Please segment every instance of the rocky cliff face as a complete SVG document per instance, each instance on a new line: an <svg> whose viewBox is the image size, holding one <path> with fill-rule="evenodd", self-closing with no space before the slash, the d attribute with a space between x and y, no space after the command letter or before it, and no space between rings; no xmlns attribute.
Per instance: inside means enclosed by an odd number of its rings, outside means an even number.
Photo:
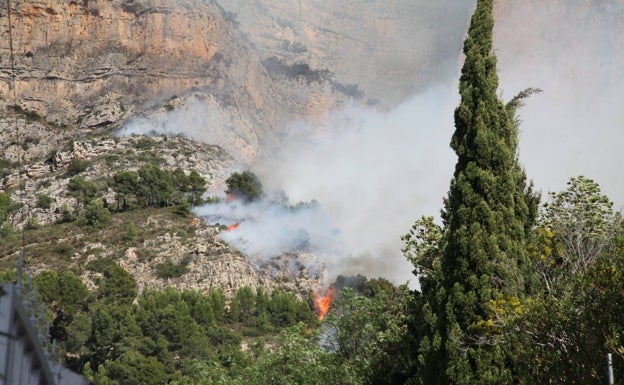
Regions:
<svg viewBox="0 0 624 385"><path fill-rule="evenodd" d="M245 132L241 138L243 147L257 147L262 138L285 122L313 114L320 114L348 99L345 92L336 92L328 77L319 76L315 70L291 73L286 76L272 76L244 36L237 30L235 21L214 1L190 0L181 1L161 0L98 0L61 2L57 0L30 0L25 2L12 2L10 17L5 8L0 11L0 28L3 32L0 60L0 103L2 108L15 104L21 111L43 119L46 123L67 128L93 129L117 123L132 115L150 114L150 107L166 104L173 98L192 92L205 94L203 104L206 109L213 109L230 121L253 125L253 130ZM13 72L9 45L11 41L13 46ZM12 90L13 80L15 84L15 99Z"/></svg>
<svg viewBox="0 0 624 385"><path fill-rule="evenodd" d="M3 33L2 40L0 91L4 96L4 104L11 103L9 90L11 77L15 75L17 98L21 107L45 117L48 122L68 126L95 127L117 122L148 104L194 89L204 89L221 96L221 100L234 99L240 106L240 113L251 115L261 128L270 124L270 119L264 120L261 111L270 106L270 81L260 62L223 15L217 3L198 1L170 1L96 0L82 1L34 0L12 4L12 31L8 30L8 15L4 8L0 22ZM9 59L9 31L13 41L16 73L11 74Z"/></svg>
<svg viewBox="0 0 624 385"><path fill-rule="evenodd" d="M264 137L287 121L326 112L350 99L348 92L337 90L329 75L309 67L274 66L272 74L225 11L215 1L147 1L99 0L61 2L57 0L32 0L12 3L10 13L4 8L0 12L1 43L0 48L0 140L4 144L1 151L0 189L11 192L14 201L22 206L9 220L15 227L52 225L58 219L63 206L74 206L67 194L67 178L64 171L73 159L87 161L90 167L80 175L94 181L101 181L119 169L134 169L150 159L157 160L162 167L198 170L208 181L209 188L222 189L223 181L236 164L254 159ZM142 286L159 287L169 284L180 288L220 286L231 292L243 285L290 286L295 290L310 288L310 275L280 275L279 269L255 266L234 250L212 239L217 235L200 231L182 242L174 230L157 236L170 238L164 241L158 238L124 250L119 263L131 271ZM128 118L143 119L148 123L169 121L175 113L186 114L191 107L208 113L207 120L215 120L221 132L233 132L222 145L240 157L233 159L220 148L176 138L164 142L162 137L155 138L158 149L137 149L137 138L117 138L109 136ZM199 256L189 263L189 273L175 279L162 280L154 276L154 265L165 258L179 260L198 250ZM90 259L104 257L119 258L122 252L111 245L102 244L112 255L100 253L93 258L88 244L72 253L69 266L84 266ZM32 240L29 250L56 244L55 240ZM52 207L37 208L37 196L53 197ZM3 248L3 263L11 263L15 250ZM31 261L34 268L54 267L53 261ZM135 258L149 249L155 258L147 260ZM102 198L112 200L111 191L104 191Z"/></svg>
<svg viewBox="0 0 624 385"><path fill-rule="evenodd" d="M385 108L392 107L414 94L454 74L457 70L457 59L473 5L471 1L455 0L433 1L419 0L401 0L397 1L371 0L342 1L330 0L231 0L223 3L223 7L232 15L257 49L263 59L275 57L287 63L309 63L313 68L330 70L340 83L357 87L366 102L380 105ZM444 33L438 33L441 26L445 28Z"/></svg>

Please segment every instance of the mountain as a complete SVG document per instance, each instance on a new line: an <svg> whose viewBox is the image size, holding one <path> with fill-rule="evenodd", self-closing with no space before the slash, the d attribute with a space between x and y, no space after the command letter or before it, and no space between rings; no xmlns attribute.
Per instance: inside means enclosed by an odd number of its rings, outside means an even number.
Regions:
<svg viewBox="0 0 624 385"><path fill-rule="evenodd" d="M80 175L101 184L100 198L114 201L114 193L104 182L119 170L136 170L150 161L169 169L180 167L187 173L195 169L206 179L210 196L222 195L229 172L246 168L261 156L270 156L281 144L280 140L296 131L298 122L310 120L328 130L331 112L351 105L387 113L417 93L456 78L461 60L462 41L474 3L461 0L428 1L424 0L356 0L339 2L327 0L232 0L225 2L206 0L25 0L0 8L0 142L0 188L22 205L8 220L18 230L32 221L42 228L61 220L63 205L73 206L74 198L67 196L68 171L74 162L87 162ZM605 62L599 68L603 87L620 72L622 61L622 7L616 2L605 2L597 6L590 0L547 3L536 0L522 2L497 1L495 38L504 90L506 76L517 87L546 87L539 78L527 85L517 74L552 74L560 68L586 88L567 88L569 95L580 95L590 89L597 98L600 85L584 75L596 54L609 50L620 60ZM562 56L557 65L544 72L543 59L550 51L557 52L562 36L576 57ZM71 249L77 263L86 262L92 242L80 243L78 233ZM177 262L205 240L190 234L173 258ZM153 240L144 240L159 259L173 250ZM104 255L126 261L130 247L138 248L146 245L127 246ZM14 261L17 249L2 249L6 267ZM37 207L40 194L54 199L49 208ZM158 135L147 146L131 134ZM188 218L167 222L167 226L187 226ZM155 237L176 236L173 230L151 235ZM204 224L199 234L218 230ZM149 273L144 280L164 284ZM565 26L547 20L571 20ZM259 284L264 278L255 275L251 280ZM239 265L228 272L247 270ZM33 248L46 246L33 241ZM235 249L222 254L235 255ZM142 271L154 269L146 264Z"/></svg>

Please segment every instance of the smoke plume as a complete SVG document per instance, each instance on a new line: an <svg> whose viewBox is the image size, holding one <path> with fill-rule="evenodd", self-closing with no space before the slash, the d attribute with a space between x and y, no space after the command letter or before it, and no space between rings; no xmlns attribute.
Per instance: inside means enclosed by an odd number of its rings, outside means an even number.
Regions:
<svg viewBox="0 0 624 385"><path fill-rule="evenodd" d="M342 111L334 111L325 122L302 122L288 130L291 134L277 151L259 161L254 170L268 189L282 190L295 201L316 199L323 208L332 224L340 230L345 252L334 256L332 263L338 273L362 273L368 275L388 277L398 282L404 282L411 278L411 268L401 253L400 235L407 232L417 215L437 215L452 172L453 158L448 145L452 124L453 97L448 86L434 88L413 98L386 115L354 106Z"/></svg>
<svg viewBox="0 0 624 385"><path fill-rule="evenodd" d="M263 154L252 167L268 191L282 191L294 202L315 200L320 204L309 211L294 213L283 207L277 209L267 202L234 208L216 206L201 215L223 215L241 222L239 229L223 236L249 254L273 255L308 242L315 250L331 259L332 273L360 273L370 276L384 276L398 283L412 279L411 266L402 257L400 235L408 231L411 223L421 215L437 216L448 187L456 159L448 145L453 129L453 108L458 102L456 81L461 63L461 41L452 53L440 54L440 67L448 67L451 60L456 69L452 77L430 83L419 93L385 114L357 105L332 113L322 120L294 122L286 127L279 150ZM581 174L596 180L619 208L624 202L624 178L618 177L617 152L624 142L624 111L621 107L624 84L624 46L624 7L620 1L562 0L544 2L540 0L514 1L496 1L495 44L499 70L501 95L506 101L525 87L540 87L544 92L530 98L519 112L522 119L520 142L520 159L537 188L545 191L560 191L570 177ZM196 128L190 120L183 131L211 144L216 133L205 127ZM419 40L416 35L407 49L414 50L437 39ZM447 26L442 23L432 26L432 34L444 34ZM470 14L466 14L453 21L466 27ZM425 75L432 68L412 68ZM345 56L342 67L351 59Z"/></svg>

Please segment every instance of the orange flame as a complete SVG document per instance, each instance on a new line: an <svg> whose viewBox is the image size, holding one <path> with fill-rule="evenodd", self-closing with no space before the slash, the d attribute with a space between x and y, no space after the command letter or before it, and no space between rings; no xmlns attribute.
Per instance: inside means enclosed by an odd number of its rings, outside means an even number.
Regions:
<svg viewBox="0 0 624 385"><path fill-rule="evenodd" d="M228 193L227 196L226 201L227 203L231 203L235 198L235 194L232 192L230 193Z"/></svg>
<svg viewBox="0 0 624 385"><path fill-rule="evenodd" d="M233 231L239 228L240 223L234 223L236 224L229 225L227 229L227 231Z"/></svg>
<svg viewBox="0 0 624 385"><path fill-rule="evenodd" d="M314 309L320 321L324 319L330 309L331 304L335 297L336 291L333 286L326 290L320 290L314 293Z"/></svg>

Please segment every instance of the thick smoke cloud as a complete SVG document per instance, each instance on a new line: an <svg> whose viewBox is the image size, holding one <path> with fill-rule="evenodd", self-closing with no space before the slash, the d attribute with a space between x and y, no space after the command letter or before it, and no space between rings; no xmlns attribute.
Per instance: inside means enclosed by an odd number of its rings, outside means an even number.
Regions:
<svg viewBox="0 0 624 385"><path fill-rule="evenodd" d="M230 229L221 234L222 239L252 258L266 261L292 251L306 252L316 254L320 259L329 258L344 251L340 249L340 230L333 227L331 222L321 207L315 203L306 203L293 206L283 199L278 201L266 198L259 201L247 203L237 200L231 202L223 201L218 203L208 204L194 209L195 214L201 217L211 224L227 225Z"/></svg>
<svg viewBox="0 0 624 385"><path fill-rule="evenodd" d="M410 266L402 257L400 235L408 231L411 223L421 215L439 215L456 159L448 145L453 130L452 111L457 102L457 78L462 59L459 44L456 53L439 57L453 61L457 69L453 77L430 85L422 92L385 114L357 106L333 112L324 120L291 123L285 130L283 142L277 152L264 153L253 167L268 191L283 190L293 202L317 200L323 216L286 217L261 204L244 209L265 211L247 213L241 208L237 215L262 219L242 221L239 233L225 234L249 254L264 253L269 256L299 244L298 234L310 234L317 251L329 246L333 274L354 273L387 277L398 283L413 279ZM582 174L595 179L619 208L624 202L624 178L619 177L618 152L624 141L624 110L621 105L624 88L624 45L624 6L618 1L563 0L544 2L540 0L514 1L496 1L495 43L500 79L500 93L506 101L525 87L540 87L544 93L529 98L521 111L520 158L529 176L542 191L560 191L570 177ZM221 128L195 127L191 118L183 132L211 144ZM435 25L434 33L445 34L446 25ZM468 14L455 21L467 26ZM415 47L428 43L417 39L411 43ZM413 68L424 74L431 69ZM262 243L273 237L276 242Z"/></svg>
<svg viewBox="0 0 624 385"><path fill-rule="evenodd" d="M346 252L335 256L332 262L338 273L363 273L373 276L386 276L400 283L412 279L411 268L401 253L400 235L407 232L412 222L420 215L437 215L442 205L442 198L447 190L454 160L448 144L452 129L452 107L455 102L450 85L433 88L411 99L387 115L356 107L334 112L324 122L309 122L296 125L289 130L291 134L277 152L272 153L256 165L255 171L268 189L282 190L295 201L318 200L333 224L340 229Z"/></svg>

